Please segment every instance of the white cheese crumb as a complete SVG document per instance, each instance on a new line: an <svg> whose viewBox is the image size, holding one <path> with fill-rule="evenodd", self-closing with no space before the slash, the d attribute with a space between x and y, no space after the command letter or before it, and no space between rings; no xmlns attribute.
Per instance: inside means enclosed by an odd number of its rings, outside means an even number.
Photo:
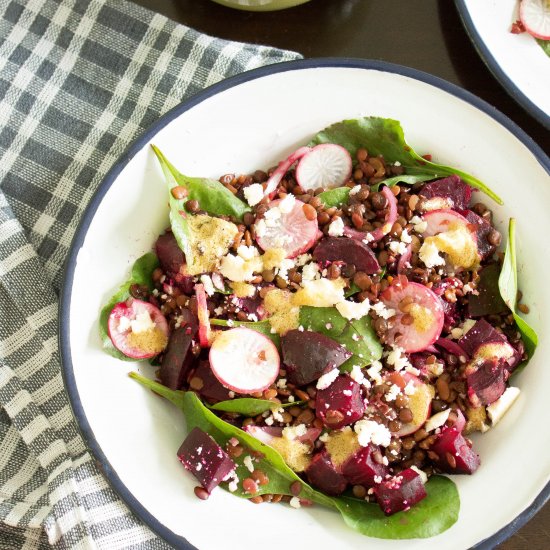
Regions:
<svg viewBox="0 0 550 550"><path fill-rule="evenodd" d="M450 408L435 414L428 419L425 424L424 428L427 432L432 431L444 425L448 418L451 410Z"/></svg>
<svg viewBox="0 0 550 550"><path fill-rule="evenodd" d="M368 299L367 299L362 302L354 302L345 300L341 302L336 304L336 308L341 315L348 320L359 319L367 315L370 309L370 303Z"/></svg>
<svg viewBox="0 0 550 550"><path fill-rule="evenodd" d="M401 392L401 388L397 385L393 384L385 395L386 402L387 401L394 401Z"/></svg>
<svg viewBox="0 0 550 550"><path fill-rule="evenodd" d="M354 425L354 430L357 434L359 444L364 447L368 446L370 442L385 447L389 446L391 439L391 434L387 427L372 420L360 420Z"/></svg>
<svg viewBox="0 0 550 550"><path fill-rule="evenodd" d="M421 479L423 484L426 484L428 480L428 477L426 473L415 466L414 465L410 467L412 468L415 472L417 472Z"/></svg>
<svg viewBox="0 0 550 550"><path fill-rule="evenodd" d="M273 425L274 421L273 417L272 416L268 416L265 420L265 423L269 426Z"/></svg>
<svg viewBox="0 0 550 550"><path fill-rule="evenodd" d="M386 361L389 365L393 366L396 371L402 370L404 367L412 366L407 358L404 354L404 350L398 347L393 347L391 351L387 353Z"/></svg>
<svg viewBox="0 0 550 550"><path fill-rule="evenodd" d="M419 256L423 263L429 268L445 264L445 260L439 254L439 250L434 242L429 241L425 241L422 245L419 252Z"/></svg>
<svg viewBox="0 0 550 550"><path fill-rule="evenodd" d="M382 369L382 365L380 361L373 361L373 362L367 371L366 371L369 377L377 384L381 383L382 379L380 375L380 373Z"/></svg>
<svg viewBox="0 0 550 550"><path fill-rule="evenodd" d="M286 378L282 378L278 380L276 386L281 389L287 388L286 387L287 383L287 379Z"/></svg>
<svg viewBox="0 0 550 550"><path fill-rule="evenodd" d="M318 379L316 386L317 389L326 389L335 381L339 374L339 369L335 368L323 375Z"/></svg>
<svg viewBox="0 0 550 550"><path fill-rule="evenodd" d="M255 247L251 246L241 245L237 248L237 254L244 260L250 260L254 257L259 255L258 251Z"/></svg>
<svg viewBox="0 0 550 550"><path fill-rule="evenodd" d="M295 258L295 263L296 267L301 267L308 263L310 260L311 262L312 257L311 255L306 253L307 254L302 254Z"/></svg>
<svg viewBox="0 0 550 550"><path fill-rule="evenodd" d="M281 211L279 207L275 206L266 211L264 215L265 222L268 227L275 227L279 225L279 221L281 217Z"/></svg>
<svg viewBox="0 0 550 550"><path fill-rule="evenodd" d="M244 458L243 462L244 466L251 472L253 472L255 468L252 462L252 459L250 455L248 455Z"/></svg>
<svg viewBox="0 0 550 550"><path fill-rule="evenodd" d="M405 395L409 396L414 394L416 391L416 387L412 379L406 385L404 389L404 391Z"/></svg>
<svg viewBox="0 0 550 550"><path fill-rule="evenodd" d="M295 205L295 196L291 194L288 194L285 198L280 201L278 205L279 210L284 214L287 214L291 212Z"/></svg>
<svg viewBox="0 0 550 550"><path fill-rule="evenodd" d="M146 332L155 328L155 324L147 311L142 311L137 314L135 319L130 321L130 326L133 333L139 333Z"/></svg>
<svg viewBox="0 0 550 550"><path fill-rule="evenodd" d="M324 443L325 443L329 440L329 436L330 437L328 432L324 432L319 438L320 441Z"/></svg>
<svg viewBox="0 0 550 550"><path fill-rule="evenodd" d="M244 188L243 192L244 196L248 203L251 207L256 205L263 199L264 195L264 191L262 185L258 183L253 184L248 186L249 187Z"/></svg>
<svg viewBox="0 0 550 550"><path fill-rule="evenodd" d="M290 499L289 504L292 508L298 509L301 507L300 500L298 497L295 496Z"/></svg>
<svg viewBox="0 0 550 550"><path fill-rule="evenodd" d="M310 281L315 279L320 276L320 271L319 267L316 263L312 262L303 266L302 275L302 281Z"/></svg>
<svg viewBox="0 0 550 550"><path fill-rule="evenodd" d="M397 241L393 241L389 243L389 247L391 251L395 254L400 255L404 255L407 250L407 245L403 242Z"/></svg>
<svg viewBox="0 0 550 550"><path fill-rule="evenodd" d="M400 238L402 242L408 244L412 242L412 238L408 233L407 229L403 229L402 233Z"/></svg>
<svg viewBox="0 0 550 550"><path fill-rule="evenodd" d="M487 407L487 412L493 426L498 423L520 394L520 390L515 387L508 387L502 395L494 402Z"/></svg>
<svg viewBox="0 0 550 550"><path fill-rule="evenodd" d="M344 224L342 218L338 217L334 220L333 220L329 226L328 233L330 236L335 237L342 236L344 231Z"/></svg>
<svg viewBox="0 0 550 550"><path fill-rule="evenodd" d="M285 439L293 440L305 435L307 431L305 424L300 424L293 427L287 427L283 428L282 435Z"/></svg>
<svg viewBox="0 0 550 550"><path fill-rule="evenodd" d="M350 196L352 196L356 194L360 191L361 187L360 185L356 185L350 190L349 195Z"/></svg>
<svg viewBox="0 0 550 550"><path fill-rule="evenodd" d="M123 316L119 318L118 327L119 332L124 332L128 330L131 326L131 324L130 319L124 316Z"/></svg>
<svg viewBox="0 0 550 550"><path fill-rule="evenodd" d="M392 317L396 314L395 310L391 308L386 308L386 307L383 302L380 301L372 305L372 310L374 310L378 316L384 319L388 319Z"/></svg>
<svg viewBox="0 0 550 550"><path fill-rule="evenodd" d="M204 289L207 295L210 296L214 295L215 291L215 290L212 279L211 278L208 274L205 274L201 275L200 280L204 287Z"/></svg>
<svg viewBox="0 0 550 550"><path fill-rule="evenodd" d="M267 226L264 219L259 219L255 224L255 232L256 236L261 238L261 237L265 236L267 230Z"/></svg>
<svg viewBox="0 0 550 550"><path fill-rule="evenodd" d="M365 381L364 375L359 365L353 365L351 372L349 374L352 379L359 384L361 384Z"/></svg>

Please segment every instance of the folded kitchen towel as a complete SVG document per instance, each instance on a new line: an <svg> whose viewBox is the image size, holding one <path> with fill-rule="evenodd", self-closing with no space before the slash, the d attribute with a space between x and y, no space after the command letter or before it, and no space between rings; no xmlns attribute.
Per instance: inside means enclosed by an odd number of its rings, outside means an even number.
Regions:
<svg viewBox="0 0 550 550"><path fill-rule="evenodd" d="M231 42L207 36L123 0L0 0L0 550L44 548L74 549L165 548L169 547L135 517L107 484L81 438L63 386L57 340L58 300L64 262L81 214L106 173L131 142L161 115L192 94L226 77L258 66L299 58L298 54L261 46Z"/></svg>

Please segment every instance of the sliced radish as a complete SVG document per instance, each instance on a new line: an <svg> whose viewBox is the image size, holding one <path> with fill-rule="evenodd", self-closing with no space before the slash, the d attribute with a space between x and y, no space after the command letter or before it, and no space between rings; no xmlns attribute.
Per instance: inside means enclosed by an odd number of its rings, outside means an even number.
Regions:
<svg viewBox="0 0 550 550"><path fill-rule="evenodd" d="M203 284L195 284L195 290L197 301L197 314L199 322L199 340L201 347L209 347L211 339L211 328L209 318L209 314L205 289Z"/></svg>
<svg viewBox="0 0 550 550"><path fill-rule="evenodd" d="M269 445L273 442L274 439L279 439L284 437L283 428L281 427L273 427L249 425L243 428L245 431L263 443ZM316 428L312 427L306 429L303 435L295 435L291 433L288 439L291 440L295 439L296 441L309 444L312 446L321 433L321 428ZM290 428L290 430L295 430L295 428Z"/></svg>
<svg viewBox="0 0 550 550"><path fill-rule="evenodd" d="M397 265L397 273L401 274L412 266L410 262L412 255L412 244L409 243L406 248L405 252L401 255Z"/></svg>
<svg viewBox="0 0 550 550"><path fill-rule="evenodd" d="M159 309L150 303L130 298L125 302L121 302L115 305L108 318L108 332L114 346L123 354L134 359L144 359L153 357L163 351L168 343L169 329L168 323Z"/></svg>
<svg viewBox="0 0 550 550"><path fill-rule="evenodd" d="M305 190L328 189L343 186L348 180L351 174L352 168L352 160L348 151L340 145L332 144L321 144L314 147L302 157L297 166L296 171L296 179L300 186Z"/></svg>
<svg viewBox="0 0 550 550"><path fill-rule="evenodd" d="M434 210L426 213L421 217L427 224L426 228L422 233L423 237L434 236L440 233L448 231L453 224L459 224L467 226L469 225L468 220L463 216L455 211L448 209L443 209L441 210Z"/></svg>
<svg viewBox="0 0 550 550"><path fill-rule="evenodd" d="M220 332L214 341L210 350L209 359L212 371L218 380L226 387L240 394L248 394L262 391L268 388L275 380L279 372L280 360L276 346L268 337L256 331L243 327L240 327Z"/></svg>
<svg viewBox="0 0 550 550"><path fill-rule="evenodd" d="M293 164L307 153L311 151L311 148L305 146L299 148L283 161L279 163L277 167L267 181L263 196L269 196L269 198L273 198L275 191L283 177Z"/></svg>
<svg viewBox="0 0 550 550"><path fill-rule="evenodd" d="M522 0L519 9L520 20L528 33L537 38L544 40L550 40L550 2L547 0Z"/></svg>
<svg viewBox="0 0 550 550"><path fill-rule="evenodd" d="M306 217L303 209L304 203L298 200L294 200L294 205L289 213L278 208L282 200L276 200L271 202L264 218L257 221L255 225L255 233L258 244L264 251L276 248L282 248L286 253L286 258L292 258L308 250L319 237L318 223L316 219L310 220Z"/></svg>
<svg viewBox="0 0 550 550"><path fill-rule="evenodd" d="M387 343L398 346L408 353L422 351L435 342L440 336L444 322L444 313L441 301L433 291L421 284L410 282L400 283L389 286L379 297L386 307L395 310L395 315L386 334Z"/></svg>

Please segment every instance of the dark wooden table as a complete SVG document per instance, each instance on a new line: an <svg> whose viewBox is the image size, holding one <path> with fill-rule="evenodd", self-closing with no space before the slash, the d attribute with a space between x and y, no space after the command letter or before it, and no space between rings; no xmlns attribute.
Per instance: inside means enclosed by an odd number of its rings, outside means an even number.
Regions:
<svg viewBox="0 0 550 550"><path fill-rule="evenodd" d="M463 27L453 2L449 0L315 0L301 6L277 12L254 13L229 9L207 0L134 0L135 2L203 32L222 38L269 45L297 51L306 57L353 57L383 60L420 69L459 85L494 105L522 128L550 155L550 132L516 104L490 73L476 52ZM537 550L550 549L550 502L525 526L501 546L499 550Z"/></svg>

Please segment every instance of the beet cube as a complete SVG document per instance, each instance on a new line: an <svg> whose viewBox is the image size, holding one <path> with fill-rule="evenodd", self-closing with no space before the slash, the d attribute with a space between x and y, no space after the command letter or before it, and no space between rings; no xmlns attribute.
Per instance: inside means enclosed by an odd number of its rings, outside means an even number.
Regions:
<svg viewBox="0 0 550 550"><path fill-rule="evenodd" d="M427 496L422 478L415 470L408 468L389 480L384 481L375 487L375 493L379 505L386 515L391 515L397 512L407 510Z"/></svg>
<svg viewBox="0 0 550 550"><path fill-rule="evenodd" d="M448 199L452 203L449 207L459 210L467 209L470 202L472 192L472 188L461 180L459 176L452 175L447 177L425 184L419 194L427 199L438 198Z"/></svg>
<svg viewBox="0 0 550 550"><path fill-rule="evenodd" d="M486 360L471 373L467 375L468 395L473 407L478 407L482 405L489 405L498 399L504 392L506 388L505 380L507 376L506 363L495 359Z"/></svg>
<svg viewBox="0 0 550 550"><path fill-rule="evenodd" d="M181 388L185 381L188 373L192 366L195 358L192 352L192 345L193 335L190 327L180 327L172 332L165 352L161 363L159 377L161 382L170 389L177 390Z"/></svg>
<svg viewBox="0 0 550 550"><path fill-rule="evenodd" d="M171 278L175 277L185 263L185 257L176 240L172 232L168 232L160 236L159 236L155 244L155 250L161 266L164 272Z"/></svg>
<svg viewBox="0 0 550 550"><path fill-rule="evenodd" d="M348 375L339 375L335 380L328 388L318 390L316 396L316 414L318 418L322 420L325 426L332 429L338 429L350 424L362 418L365 410L364 400L362 394L361 386Z"/></svg>
<svg viewBox="0 0 550 550"><path fill-rule="evenodd" d="M193 374L192 379L194 378L193 389L196 389L200 396L207 400L208 402L213 403L230 399L229 390L222 385L212 372L210 364L208 360L201 360L197 368Z"/></svg>
<svg viewBox="0 0 550 550"><path fill-rule="evenodd" d="M199 482L209 493L233 471L235 470L236 465L226 453L216 442L210 435L195 426L188 435L178 450L177 455L182 464L196 477Z"/></svg>
<svg viewBox="0 0 550 550"><path fill-rule="evenodd" d="M375 479L379 482L384 479L388 472L387 467L377 462L373 459L373 454L378 448L372 444L361 449L348 459L342 466L342 473L347 480L353 485L362 485L368 487L374 486L376 482Z"/></svg>
<svg viewBox="0 0 550 550"><path fill-rule="evenodd" d="M495 253L497 247L491 244L488 239L488 235L494 231L494 230L490 223L470 210L465 210L460 212L475 229L477 240L477 248L482 260L489 258Z"/></svg>
<svg viewBox="0 0 550 550"><path fill-rule="evenodd" d="M473 356L477 348L481 345L490 342L495 342L506 341L506 337L498 331L484 319L480 319L476 323L457 343L463 348L469 356Z"/></svg>
<svg viewBox="0 0 550 550"><path fill-rule="evenodd" d="M369 246L361 241L344 237L324 237L315 248L313 252L313 258L319 262L328 262L339 261L344 262L349 265L353 264L358 271L362 271L368 274L378 273L381 269L374 253Z"/></svg>
<svg viewBox="0 0 550 550"><path fill-rule="evenodd" d="M327 495L336 496L342 493L347 488L347 481L343 475L338 471L332 462L329 455L326 450L322 450L313 456L310 464L306 470L307 477L310 484L319 489Z"/></svg>
<svg viewBox="0 0 550 550"><path fill-rule="evenodd" d="M308 384L316 380L323 374L343 364L352 354L342 346L330 338L320 333L309 331L289 330L281 339L283 361L286 367L288 381L297 386Z"/></svg>
<svg viewBox="0 0 550 550"><path fill-rule="evenodd" d="M443 429L431 447L431 451L437 454L439 458L436 463L440 470L453 474L471 474L475 472L480 464L479 456L473 451L468 443L458 430L452 427L448 427Z"/></svg>

